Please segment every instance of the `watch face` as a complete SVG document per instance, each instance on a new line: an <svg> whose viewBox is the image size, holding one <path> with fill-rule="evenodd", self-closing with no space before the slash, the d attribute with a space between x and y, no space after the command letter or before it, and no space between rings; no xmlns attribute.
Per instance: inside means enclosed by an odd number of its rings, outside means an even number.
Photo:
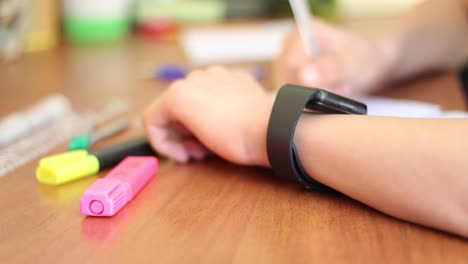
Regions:
<svg viewBox="0 0 468 264"><path fill-rule="evenodd" d="M323 113L329 113L352 114L367 114L367 109L366 105L357 101L329 92L317 88L315 93L307 104L306 109L319 111Z"/></svg>

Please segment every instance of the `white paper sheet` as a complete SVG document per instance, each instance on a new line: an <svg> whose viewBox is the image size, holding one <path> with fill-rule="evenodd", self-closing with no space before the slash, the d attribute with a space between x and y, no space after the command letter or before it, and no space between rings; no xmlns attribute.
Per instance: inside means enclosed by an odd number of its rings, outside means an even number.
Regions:
<svg viewBox="0 0 468 264"><path fill-rule="evenodd" d="M277 56L282 49L283 40L286 35L292 28L294 24L291 20L283 20L285 21L269 22L252 26L240 26L209 29L203 28L189 28L182 33L180 39L182 45L187 55L193 64L197 65L251 61L256 61L271 60Z"/></svg>
<svg viewBox="0 0 468 264"><path fill-rule="evenodd" d="M364 97L359 100L367 105L368 111L368 115L379 116L404 117L411 118L464 118L468 117L468 113L460 111L443 111L439 105L415 101L394 99L379 97Z"/></svg>

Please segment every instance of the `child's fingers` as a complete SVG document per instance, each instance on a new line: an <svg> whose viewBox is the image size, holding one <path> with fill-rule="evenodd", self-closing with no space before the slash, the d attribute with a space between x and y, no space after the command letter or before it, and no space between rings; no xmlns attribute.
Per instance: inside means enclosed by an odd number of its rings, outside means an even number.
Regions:
<svg viewBox="0 0 468 264"><path fill-rule="evenodd" d="M176 121L169 107L167 107L168 103L166 94L164 94L153 103L144 114L145 128L150 142L153 148L160 154L176 160L180 162L187 162L190 156L182 141L176 137L170 136L175 133L170 124Z"/></svg>
<svg viewBox="0 0 468 264"><path fill-rule="evenodd" d="M183 142L185 148L188 153L189 153L190 157L196 160L201 160L205 158L208 154L209 153L208 149L204 146L197 140L193 138L189 139L185 139Z"/></svg>

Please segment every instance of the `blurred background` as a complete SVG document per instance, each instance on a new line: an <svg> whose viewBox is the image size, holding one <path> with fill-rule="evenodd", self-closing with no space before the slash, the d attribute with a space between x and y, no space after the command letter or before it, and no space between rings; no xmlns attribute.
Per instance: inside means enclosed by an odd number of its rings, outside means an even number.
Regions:
<svg viewBox="0 0 468 264"><path fill-rule="evenodd" d="M2 62L11 62L25 53L42 51L50 49L60 44L85 45L91 45L122 41L133 35L140 35L155 41L176 36L187 26L216 24L222 23L241 23L245 21L265 21L286 20L292 16L287 0L39 0L0 0L0 54ZM423 0L309 0L314 15L336 23L361 24L368 26L397 17Z"/></svg>

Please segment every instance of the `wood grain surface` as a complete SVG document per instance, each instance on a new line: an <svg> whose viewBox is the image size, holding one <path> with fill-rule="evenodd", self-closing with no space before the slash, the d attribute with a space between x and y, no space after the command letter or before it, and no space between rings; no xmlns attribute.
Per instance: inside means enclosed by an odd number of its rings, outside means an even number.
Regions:
<svg viewBox="0 0 468 264"><path fill-rule="evenodd" d="M0 263L293 263L468 263L468 243L464 239L392 218L338 193L308 192L295 185L287 185L273 177L272 171L233 165L213 157L207 161L180 165L162 159L159 174L116 216L109 218L92 218L81 215L79 211L79 199L86 188L105 173L56 187L38 184L34 175L37 159L10 174L0 179ZM46 52L27 55L16 63L0 66L0 116L24 107L53 92L60 92L69 97L75 109L84 110L99 106L114 99L127 98L134 102L133 114L137 114L167 87L168 83L140 78L145 64L184 63L185 57L175 41L154 42L134 39L122 44L93 47L62 47ZM414 99L441 104L445 109L465 109L459 84L453 73L427 75L398 85L393 89L381 93L390 97ZM142 132L141 127L135 127L124 134L101 142L98 146L104 146ZM64 145L54 151L64 151Z"/></svg>

